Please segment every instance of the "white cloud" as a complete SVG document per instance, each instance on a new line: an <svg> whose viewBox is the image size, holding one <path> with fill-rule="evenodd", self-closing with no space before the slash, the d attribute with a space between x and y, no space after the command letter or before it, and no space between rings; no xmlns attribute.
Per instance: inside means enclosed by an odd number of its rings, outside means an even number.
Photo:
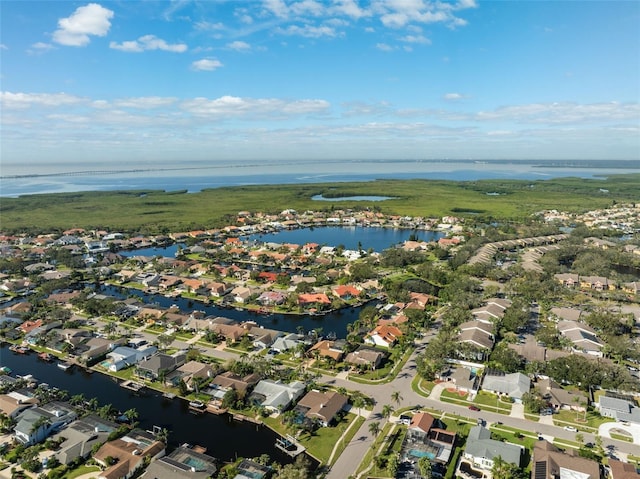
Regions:
<svg viewBox="0 0 640 479"><path fill-rule="evenodd" d="M391 46L385 43L377 43L376 46L377 49L385 52L389 52L394 50L394 47Z"/></svg>
<svg viewBox="0 0 640 479"><path fill-rule="evenodd" d="M0 44L0 50L7 50L9 49L7 45L3 44Z"/></svg>
<svg viewBox="0 0 640 479"><path fill-rule="evenodd" d="M15 93L2 91L0 94L0 102L4 108L15 109L25 109L34 106L56 107L61 106L84 103L85 99L64 93L50 94L24 93Z"/></svg>
<svg viewBox="0 0 640 479"><path fill-rule="evenodd" d="M445 100L450 101L455 101L463 99L464 97L462 94L458 93L446 93L443 97Z"/></svg>
<svg viewBox="0 0 640 479"><path fill-rule="evenodd" d="M288 17L289 13L289 8L286 3L282 0L264 0L263 5L265 9L272 13L277 17L284 18Z"/></svg>
<svg viewBox="0 0 640 479"><path fill-rule="evenodd" d="M151 50L159 50L180 53L186 52L188 48L186 44L181 43L175 44L169 44L165 41L153 35L145 35L136 40L130 41L126 41L119 43L111 41L109 47L113 49L128 52L141 52Z"/></svg>
<svg viewBox="0 0 640 479"><path fill-rule="evenodd" d="M310 38L319 38L324 36L331 37L336 37L337 34L334 28L325 25L317 27L312 25L305 25L301 26L295 25L291 25L285 28L278 28L277 32L284 35L295 35Z"/></svg>
<svg viewBox="0 0 640 479"><path fill-rule="evenodd" d="M336 0L336 5L333 6L332 11L339 14L343 14L349 17L357 20L363 17L370 16L370 12L360 7L355 0Z"/></svg>
<svg viewBox="0 0 640 479"><path fill-rule="evenodd" d="M236 41L229 43L226 45L229 49L237 51L247 51L251 49L251 46L247 43L243 41Z"/></svg>
<svg viewBox="0 0 640 479"><path fill-rule="evenodd" d="M85 46L90 43L90 36L97 36L104 37L108 32L111 25L110 20L114 17L114 12L95 3L91 3L82 7L78 7L71 16L58 20L58 28L53 34L53 41L59 44L69 46Z"/></svg>
<svg viewBox="0 0 640 479"><path fill-rule="evenodd" d="M290 101L281 99L268 98L264 99L243 98L231 96L224 96L216 99L196 98L182 102L180 107L191 114L205 117L220 118L242 117L252 120L263 118L284 118L315 113L324 113L328 111L330 104L324 100L317 100L307 99Z"/></svg>
<svg viewBox="0 0 640 479"><path fill-rule="evenodd" d="M431 44L431 41L427 38L421 35L407 35L405 36L400 38L400 40L407 43L418 44L427 44L425 45Z"/></svg>
<svg viewBox="0 0 640 479"><path fill-rule="evenodd" d="M121 108L150 109L159 108L169 106L175 103L178 99L171 97L140 97L136 98L132 98L122 99L114 101L114 106Z"/></svg>
<svg viewBox="0 0 640 479"><path fill-rule="evenodd" d="M322 4L315 0L302 0L291 4L290 7L291 12L296 15L303 16L307 14L314 16L319 16L323 14L325 10Z"/></svg>
<svg viewBox="0 0 640 479"><path fill-rule="evenodd" d="M213 71L223 66L223 65L219 60L206 58L196 61L192 62L191 66L193 70L198 71Z"/></svg>
<svg viewBox="0 0 640 479"><path fill-rule="evenodd" d="M223 23L219 22L213 23L205 21L199 21L194 24L194 28L199 31L217 31L222 30L225 28Z"/></svg>
<svg viewBox="0 0 640 479"><path fill-rule="evenodd" d="M43 54L50 50L56 48L55 46L49 43L39 42L37 42L32 45L31 46L27 51L28 54L33 55Z"/></svg>

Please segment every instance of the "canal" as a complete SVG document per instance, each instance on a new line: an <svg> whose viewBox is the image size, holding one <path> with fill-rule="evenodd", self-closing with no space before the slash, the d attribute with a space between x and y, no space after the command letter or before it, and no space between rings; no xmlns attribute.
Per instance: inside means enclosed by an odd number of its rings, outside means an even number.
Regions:
<svg viewBox="0 0 640 479"><path fill-rule="evenodd" d="M287 332L298 332L299 328L306 332L321 329L321 335L329 335L338 338L347 338L347 325L357 320L361 311L365 306L345 308L322 315L270 314L261 314L244 310L238 310L231 308L224 308L180 297L170 298L157 294L149 294L136 289L119 287L110 285L102 285L99 290L101 293L122 299L132 295L139 297L146 303L155 304L167 308L174 305L184 312L189 313L195 310L203 311L208 315L225 317L237 321L254 321L259 325L269 329L274 329ZM374 305L378 303L374 301L367 304Z"/></svg>
<svg viewBox="0 0 640 479"><path fill-rule="evenodd" d="M0 365L11 368L13 376L30 374L39 381L69 392L70 396L81 394L88 399L96 397L102 405L110 404L116 409L123 412L134 407L138 411L140 427L150 431L155 425L169 430L169 445L171 449L182 443L196 444L206 447L208 454L224 462L234 460L238 457L249 458L267 454L275 461L284 464L291 462L291 458L275 447L276 434L266 426L237 421L227 414L217 416L209 413L195 414L190 412L187 401L177 398L171 400L154 391L147 391L139 395L121 387L110 377L97 372L90 373L81 368L75 367L65 371L57 367L56 362L50 363L40 361L35 353L21 355L11 352L6 344L0 347Z"/></svg>

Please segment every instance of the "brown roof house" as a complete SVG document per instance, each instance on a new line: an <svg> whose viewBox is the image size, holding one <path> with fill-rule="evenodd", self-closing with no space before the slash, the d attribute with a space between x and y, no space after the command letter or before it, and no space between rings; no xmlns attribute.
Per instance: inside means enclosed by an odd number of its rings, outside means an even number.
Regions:
<svg viewBox="0 0 640 479"><path fill-rule="evenodd" d="M145 460L162 457L165 453L165 444L155 439L152 434L146 432L138 429L134 429L125 436L121 438L106 443L93 455L93 459L107 468L98 474L98 479L127 479L133 475L139 469L144 465ZM116 462L110 466L107 462L109 457Z"/></svg>
<svg viewBox="0 0 640 479"><path fill-rule="evenodd" d="M576 451L567 447L567 453L563 453L553 445L546 441L542 440L536 442L534 446L532 464L532 477L539 479L556 479L560 477L573 477L583 479L600 479L600 472L598 463L592 460L584 458L578 456Z"/></svg>
<svg viewBox="0 0 640 479"><path fill-rule="evenodd" d="M323 392L312 390L307 393L298 403L295 410L308 419L313 420L318 420L323 427L327 427L334 419L338 414L348 404L348 397L333 391Z"/></svg>

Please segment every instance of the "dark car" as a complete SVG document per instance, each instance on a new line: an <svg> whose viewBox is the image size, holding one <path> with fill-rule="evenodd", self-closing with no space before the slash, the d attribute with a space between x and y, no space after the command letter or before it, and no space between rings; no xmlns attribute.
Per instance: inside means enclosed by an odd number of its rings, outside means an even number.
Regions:
<svg viewBox="0 0 640 479"><path fill-rule="evenodd" d="M470 410L475 411L479 411L481 410L477 407L473 405L471 405L467 408Z"/></svg>

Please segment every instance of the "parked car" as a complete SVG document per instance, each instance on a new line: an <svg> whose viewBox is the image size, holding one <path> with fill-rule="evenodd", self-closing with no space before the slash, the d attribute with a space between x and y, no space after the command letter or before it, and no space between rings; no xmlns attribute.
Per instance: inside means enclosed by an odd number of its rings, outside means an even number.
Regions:
<svg viewBox="0 0 640 479"><path fill-rule="evenodd" d="M576 432L578 431L575 427L571 426L566 426L565 425L564 430L572 432Z"/></svg>
<svg viewBox="0 0 640 479"><path fill-rule="evenodd" d="M467 408L470 410L475 411L479 411L481 410L477 407L473 405L471 405Z"/></svg>

